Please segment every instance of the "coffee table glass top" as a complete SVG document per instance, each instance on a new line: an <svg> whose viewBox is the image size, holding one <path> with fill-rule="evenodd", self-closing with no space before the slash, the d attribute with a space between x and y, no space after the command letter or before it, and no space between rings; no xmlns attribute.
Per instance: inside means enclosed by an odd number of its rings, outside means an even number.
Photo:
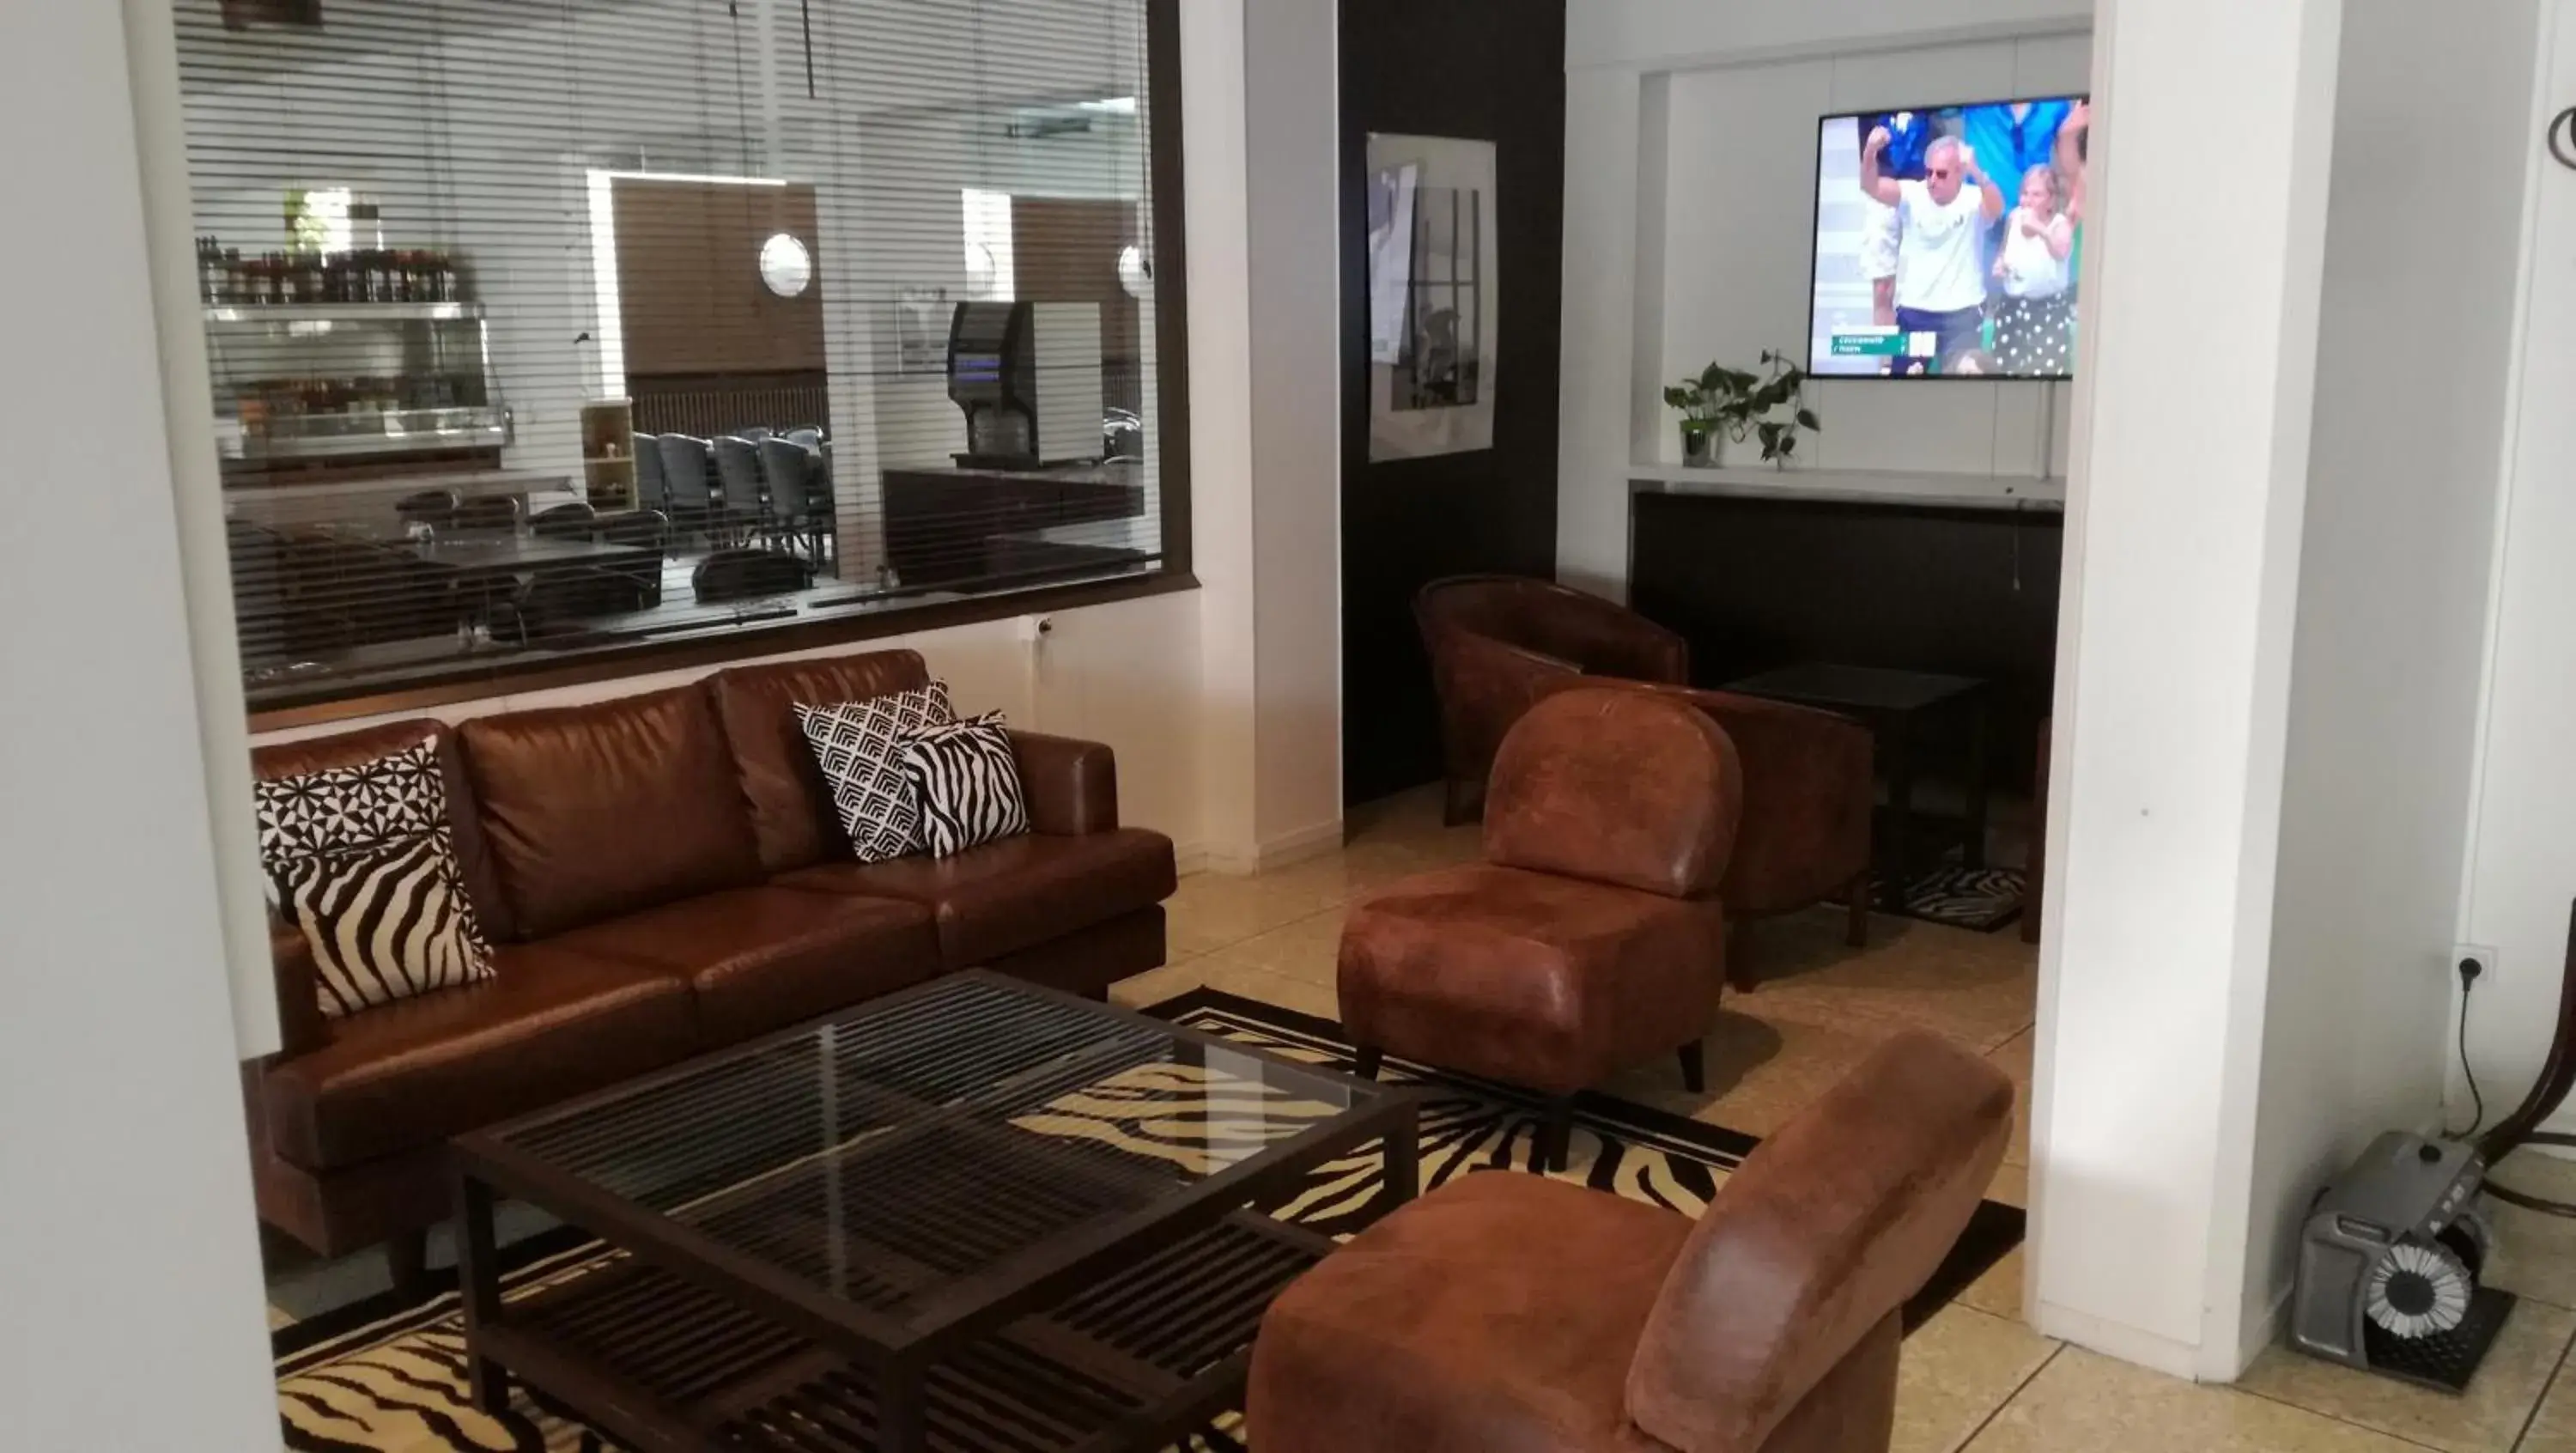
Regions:
<svg viewBox="0 0 2576 1453"><path fill-rule="evenodd" d="M979 1289L999 1289L1058 1254L1150 1225L1158 1214L1302 1136L1382 1104L1386 1091L1336 1075L1296 1068L1198 1033L981 974L963 975L460 1141L460 1148L551 1182L569 1178L586 1194L673 1224L735 1256L896 1327L930 1331L976 1309Z"/></svg>
<svg viewBox="0 0 2576 1453"><path fill-rule="evenodd" d="M1727 683L1724 690L1829 708L1873 712L1907 712L1921 709L1980 690L1986 683L1974 677L1829 663L1807 663L1773 670Z"/></svg>

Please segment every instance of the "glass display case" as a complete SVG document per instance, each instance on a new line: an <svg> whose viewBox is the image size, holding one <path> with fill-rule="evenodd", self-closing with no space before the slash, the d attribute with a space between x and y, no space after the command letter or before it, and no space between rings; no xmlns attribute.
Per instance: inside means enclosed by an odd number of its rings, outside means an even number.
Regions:
<svg viewBox="0 0 2576 1453"><path fill-rule="evenodd" d="M477 302L218 303L204 309L220 442L228 463L318 461L501 448L511 441L511 419L490 373L484 316Z"/></svg>

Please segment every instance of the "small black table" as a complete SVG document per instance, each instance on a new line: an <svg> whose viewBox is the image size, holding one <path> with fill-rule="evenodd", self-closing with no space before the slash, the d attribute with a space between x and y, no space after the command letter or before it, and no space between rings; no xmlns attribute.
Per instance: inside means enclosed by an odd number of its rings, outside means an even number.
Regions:
<svg viewBox="0 0 2576 1453"><path fill-rule="evenodd" d="M1900 910L1912 872L1915 825L1913 799L1917 776L1918 735L1945 716L1965 721L1967 732L1963 861L1970 868L1984 867L1987 821L1988 683L1975 677L1827 663L1809 663L1769 671L1728 683L1725 690L1831 711L1858 719L1872 731L1888 786L1887 830L1877 839L1881 905Z"/></svg>

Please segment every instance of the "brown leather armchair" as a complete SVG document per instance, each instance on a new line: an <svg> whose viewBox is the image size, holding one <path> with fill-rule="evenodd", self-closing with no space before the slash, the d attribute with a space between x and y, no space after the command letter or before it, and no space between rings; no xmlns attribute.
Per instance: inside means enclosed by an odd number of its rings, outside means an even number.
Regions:
<svg viewBox="0 0 2576 1453"><path fill-rule="evenodd" d="M1538 1177L1472 1173L1397 1211L1344 1246L1281 1295L1266 1315L1253 1353L1248 1406L1250 1445L1267 1453L1883 1453L1891 1445L1903 1303L1930 1278L1966 1226L2006 1146L2013 1094L2008 1077L1978 1057L1926 1032L1895 1038L1761 1146L1724 1182L1697 1225L1674 1211Z"/></svg>
<svg viewBox="0 0 2576 1453"><path fill-rule="evenodd" d="M1446 781L1446 820L1453 824L1473 820L1482 809L1490 768L1504 735L1548 687L1588 676L1688 684L1689 648L1684 638L1610 601L1549 582L1520 577L1475 574L1432 581L1417 594L1414 611L1431 664L1441 712Z"/></svg>
<svg viewBox="0 0 2576 1453"><path fill-rule="evenodd" d="M1564 1165L1572 1095L1654 1055L1678 1052L1687 1085L1699 1088L1701 1040L1713 1021L1724 977L1724 914L1716 895L1734 838L1744 785L1727 734L1685 702L1620 687L1551 693L1511 729L1496 759L1484 832L1485 861L1408 878L1357 901L1345 919L1337 972L1343 1022L1369 1073L1385 1052L1537 1089L1554 1098L1533 1164Z"/></svg>

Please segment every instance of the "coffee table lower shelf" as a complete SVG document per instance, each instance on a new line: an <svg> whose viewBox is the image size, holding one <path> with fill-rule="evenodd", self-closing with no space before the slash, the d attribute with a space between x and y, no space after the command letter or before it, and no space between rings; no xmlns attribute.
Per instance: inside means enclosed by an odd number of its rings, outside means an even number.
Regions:
<svg viewBox="0 0 2576 1453"><path fill-rule="evenodd" d="M1259 1319L1275 1296L1332 1248L1329 1239L1245 1210L935 1364L927 1398L927 1447L942 1453L1115 1453L1159 1449L1237 1403ZM686 1280L633 1256L511 1300L476 1332L474 1352L644 1453L750 1450L757 1453L873 1453L880 1448L872 1370Z"/></svg>

